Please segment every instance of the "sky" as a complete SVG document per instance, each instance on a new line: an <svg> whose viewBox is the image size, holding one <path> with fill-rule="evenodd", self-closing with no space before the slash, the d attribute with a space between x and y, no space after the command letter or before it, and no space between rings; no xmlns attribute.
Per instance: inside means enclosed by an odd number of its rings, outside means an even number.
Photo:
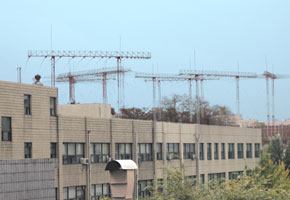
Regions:
<svg viewBox="0 0 290 200"><path fill-rule="evenodd" d="M32 0L21 1L11 0L1 2L0 13L0 80L11 81L17 81L17 67L22 67L22 82L31 84L35 74L41 74L44 85L50 85L50 60L39 58L27 58L28 50L58 50L85 51L89 50L110 51L140 51L151 52L152 58L148 60L123 60L124 67L131 68L133 72L161 73L170 73L177 74L182 69L252 72L261 74L266 70L279 74L290 74L290 0L184 0L180 1L172 0L109 0L105 1L87 0L80 1ZM266 121L266 85L264 79L246 79L240 81L240 109L244 119L257 119L261 121ZM217 104L229 107L235 114L236 110L236 89L235 80L231 79L204 81L204 97L212 105ZM152 107L152 83L134 78L134 73L125 76L125 107ZM71 59L63 58L56 61L56 75L62 73L116 66L116 60L110 59ZM290 118L290 95L288 91L290 79L278 79L275 83L275 112L277 121ZM76 101L80 103L102 103L102 83L98 83L76 84ZM188 82L169 82L160 84L162 96L170 96L174 94L188 94ZM117 96L116 81L108 81L108 98L111 105L116 108ZM69 92L67 83L58 83L59 93L59 103L64 104L69 102Z"/></svg>

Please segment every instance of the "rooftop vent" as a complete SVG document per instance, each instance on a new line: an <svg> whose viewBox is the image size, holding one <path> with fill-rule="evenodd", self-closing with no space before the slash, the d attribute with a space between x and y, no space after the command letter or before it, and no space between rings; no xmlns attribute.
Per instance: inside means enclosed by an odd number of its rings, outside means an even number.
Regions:
<svg viewBox="0 0 290 200"><path fill-rule="evenodd" d="M34 84L39 85L43 85L40 81L41 77L38 73L36 76L35 74L34 80Z"/></svg>

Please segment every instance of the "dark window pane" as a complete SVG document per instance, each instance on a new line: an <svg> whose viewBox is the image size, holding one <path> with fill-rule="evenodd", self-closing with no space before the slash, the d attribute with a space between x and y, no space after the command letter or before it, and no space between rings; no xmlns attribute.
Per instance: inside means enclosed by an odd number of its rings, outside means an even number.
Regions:
<svg viewBox="0 0 290 200"><path fill-rule="evenodd" d="M54 97L50 97L50 115L52 116L56 116L56 98Z"/></svg>
<svg viewBox="0 0 290 200"><path fill-rule="evenodd" d="M30 143L24 143L24 158L32 158L32 143L28 142Z"/></svg>
<svg viewBox="0 0 290 200"><path fill-rule="evenodd" d="M25 94L24 97L24 114L29 115L31 114L31 95L29 95Z"/></svg>
<svg viewBox="0 0 290 200"><path fill-rule="evenodd" d="M1 123L2 129L1 134L2 132L2 141L12 141L12 134L11 121L11 117L1 117Z"/></svg>

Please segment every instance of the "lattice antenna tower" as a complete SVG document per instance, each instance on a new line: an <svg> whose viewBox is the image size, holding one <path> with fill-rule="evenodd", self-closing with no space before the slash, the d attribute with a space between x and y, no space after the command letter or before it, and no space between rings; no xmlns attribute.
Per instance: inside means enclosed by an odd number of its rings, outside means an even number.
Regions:
<svg viewBox="0 0 290 200"><path fill-rule="evenodd" d="M69 82L70 96L70 102L75 102L75 98L74 96L75 92L74 85L77 82L91 82L102 81L103 87L103 103L106 104L108 103L107 90L107 80L115 80L115 76L118 72L115 68L104 68L100 69L92 70L73 72L74 73L64 73L57 76L56 82ZM129 69L123 69L119 71L119 73L126 73L132 71Z"/></svg>
<svg viewBox="0 0 290 200"><path fill-rule="evenodd" d="M117 76L118 98L118 109L120 109L120 106L123 106L124 102L120 102L122 101L120 97L123 95L123 90L122 86L124 81L122 80L123 76L121 75L122 73L121 59L151 59L151 53L147 52L139 52L117 51L55 51L57 50L45 51L37 50L35 51L28 51L28 58L35 57L51 58L51 86L54 87L55 85L55 59L58 58L109 58L107 59L113 58L117 60Z"/></svg>

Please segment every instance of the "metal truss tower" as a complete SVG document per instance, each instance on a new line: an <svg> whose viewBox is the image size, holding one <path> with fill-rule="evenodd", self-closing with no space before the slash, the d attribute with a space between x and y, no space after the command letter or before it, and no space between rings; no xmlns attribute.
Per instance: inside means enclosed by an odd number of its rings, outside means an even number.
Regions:
<svg viewBox="0 0 290 200"><path fill-rule="evenodd" d="M54 51L56 50L49 51L45 51L38 50L34 51L28 51L28 58L35 57L50 58L51 60L51 86L55 88L55 59L58 58L105 58L109 59L113 58L117 60L117 76L118 98L118 108L119 110L121 105L122 107L124 104L123 99L122 101L121 96L124 96L123 92L124 82L124 77L122 73L123 68L121 65L121 60L126 59L151 59L151 53L147 52L139 52L117 51Z"/></svg>
<svg viewBox="0 0 290 200"><path fill-rule="evenodd" d="M103 103L106 104L108 103L107 90L107 80L115 80L115 75L119 73L126 73L132 71L129 69L123 69L118 71L114 68L104 68L100 69L92 70L73 72L74 73L64 73L57 76L56 82L69 82L70 96L70 102L74 103L75 101L75 95L74 84L77 82L91 82L102 81L103 87Z"/></svg>

